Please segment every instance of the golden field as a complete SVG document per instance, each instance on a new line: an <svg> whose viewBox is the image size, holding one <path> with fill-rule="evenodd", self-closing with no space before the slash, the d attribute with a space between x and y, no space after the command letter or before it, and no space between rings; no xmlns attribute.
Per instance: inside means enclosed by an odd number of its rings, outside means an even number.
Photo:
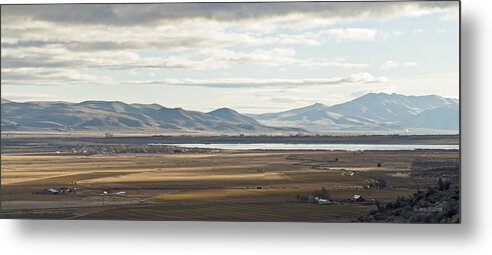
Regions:
<svg viewBox="0 0 492 255"><path fill-rule="evenodd" d="M376 207L371 203L352 203L347 201L355 195L362 195L369 201L390 201L399 196L407 196L419 189L430 185L434 180L412 178L409 173L411 163L416 158L459 158L459 151L368 151L360 152L338 151L223 151L215 153L185 153L181 154L133 153L81 155L48 152L28 153L2 153L2 217L19 218L56 218L178 220L308 221L347 221L364 214ZM335 201L342 201L333 205L322 205L299 202L295 197L313 192L326 187ZM74 187L78 189L76 194L43 195L36 193L50 187ZM386 189L368 188L369 184L382 177L389 183Z"/></svg>

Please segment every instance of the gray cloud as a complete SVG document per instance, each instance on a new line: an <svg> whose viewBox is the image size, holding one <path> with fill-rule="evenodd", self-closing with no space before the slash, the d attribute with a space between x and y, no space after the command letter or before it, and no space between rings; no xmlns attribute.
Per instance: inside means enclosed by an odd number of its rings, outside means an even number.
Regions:
<svg viewBox="0 0 492 255"><path fill-rule="evenodd" d="M457 7L457 2L342 2L221 3L111 4L1 5L2 83L12 85L37 84L44 85L98 83L98 77L79 73L85 69L112 70L128 70L146 68L169 69L219 69L244 64L273 68L295 67L302 68L366 68L370 64L317 58L313 56L298 57L293 51L283 48L289 45L317 46L330 39L338 42L353 41L371 41L380 38L384 31L367 28L325 28L339 22L376 18L381 19L399 16L418 16L436 12L444 14L451 7ZM162 84L219 87L243 87L289 85L319 85L347 83L373 83L384 82L388 78L372 76L366 72L334 79L314 80L214 80L203 81L189 80L142 81L142 84ZM256 48L242 51L227 49L238 46ZM265 49L260 46L273 46L279 48ZM108 79L102 79L101 85L109 83ZM148 51L163 53L152 55Z"/></svg>
<svg viewBox="0 0 492 255"><path fill-rule="evenodd" d="M234 21L246 19L258 19L266 17L278 16L282 17L291 14L305 14L336 18L389 17L398 13L411 11L420 12L433 9L444 9L458 6L456 1L423 1L419 2L342 2L314 2L244 3L176 3L154 4L67 4L45 5L1 5L2 23L13 17L29 17L35 20L40 20L61 23L103 24L108 25L121 26L151 24L164 20L178 20L192 18L202 18L223 21ZM413 15L411 12L405 15Z"/></svg>
<svg viewBox="0 0 492 255"><path fill-rule="evenodd" d="M49 59L44 56L34 56L27 58L21 58L9 56L2 57L1 66L2 69L9 68L55 68L75 66L83 66L81 61L65 60L55 60Z"/></svg>

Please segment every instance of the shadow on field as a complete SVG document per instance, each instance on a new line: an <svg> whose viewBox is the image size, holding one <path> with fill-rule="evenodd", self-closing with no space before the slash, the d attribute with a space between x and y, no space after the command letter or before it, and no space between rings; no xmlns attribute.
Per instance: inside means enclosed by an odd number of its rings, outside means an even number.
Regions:
<svg viewBox="0 0 492 255"><path fill-rule="evenodd" d="M462 18L461 90L462 178L462 223L458 225L411 225L389 224L324 224L302 223L238 223L216 222L136 222L114 221L59 221L19 220L17 229L22 235L42 239L52 239L47 233L58 233L57 238L62 239L70 237L83 239L102 238L125 241L160 240L179 238L185 238L189 240L226 240L236 239L255 240L259 239L277 242L293 241L310 242L315 241L338 242L350 242L354 240L362 240L357 243L411 239L422 243L451 242L455 241L464 242L477 234L477 219L478 207L477 194L478 162L477 146L480 138L475 130L479 112L478 108L480 104L477 100L479 91L476 81L476 60L478 52L473 42L478 41L477 32L481 30L471 16Z"/></svg>

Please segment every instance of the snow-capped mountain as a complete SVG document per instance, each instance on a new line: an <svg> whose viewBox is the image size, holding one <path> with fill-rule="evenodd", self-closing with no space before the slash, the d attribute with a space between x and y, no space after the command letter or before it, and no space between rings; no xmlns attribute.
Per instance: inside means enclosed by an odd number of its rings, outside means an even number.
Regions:
<svg viewBox="0 0 492 255"><path fill-rule="evenodd" d="M329 106L318 103L305 107L277 113L269 113L250 116L262 123L266 125L288 127L295 127L317 132L328 131L374 131L415 129L438 130L457 131L459 128L459 103L457 99L451 99L433 95L423 96L408 96L397 94L375 93L370 93L363 96L347 102L340 104Z"/></svg>

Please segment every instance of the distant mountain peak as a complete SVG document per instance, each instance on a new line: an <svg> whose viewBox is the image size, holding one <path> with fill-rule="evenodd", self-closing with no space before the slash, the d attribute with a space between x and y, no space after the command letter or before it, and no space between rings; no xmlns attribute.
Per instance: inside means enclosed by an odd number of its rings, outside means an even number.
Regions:
<svg viewBox="0 0 492 255"><path fill-rule="evenodd" d="M221 118L230 120L231 119L236 119L242 117L238 112L229 108L223 107L224 108L220 108L207 113L209 115Z"/></svg>
<svg viewBox="0 0 492 255"><path fill-rule="evenodd" d="M373 98L390 97L401 96L400 94L392 93L391 94L382 92L371 92L364 95L357 98L357 99L362 98Z"/></svg>
<svg viewBox="0 0 492 255"><path fill-rule="evenodd" d="M219 108L215 110L208 112L207 114L215 116L223 117L232 116L236 116L240 115L238 112L230 108L224 107L223 108Z"/></svg>
<svg viewBox="0 0 492 255"><path fill-rule="evenodd" d="M308 107L315 108L323 108L327 107L327 105L317 102L313 104L308 106Z"/></svg>
<svg viewBox="0 0 492 255"><path fill-rule="evenodd" d="M106 101L90 100L86 100L88 101L83 101L79 104L85 105L90 104L107 104L105 105L114 104L125 104L126 106L126 103L119 101Z"/></svg>
<svg viewBox="0 0 492 255"><path fill-rule="evenodd" d="M315 110L324 109L328 107L327 105L317 102L317 103L312 104L307 106L295 109L295 110L299 109L297 110Z"/></svg>

